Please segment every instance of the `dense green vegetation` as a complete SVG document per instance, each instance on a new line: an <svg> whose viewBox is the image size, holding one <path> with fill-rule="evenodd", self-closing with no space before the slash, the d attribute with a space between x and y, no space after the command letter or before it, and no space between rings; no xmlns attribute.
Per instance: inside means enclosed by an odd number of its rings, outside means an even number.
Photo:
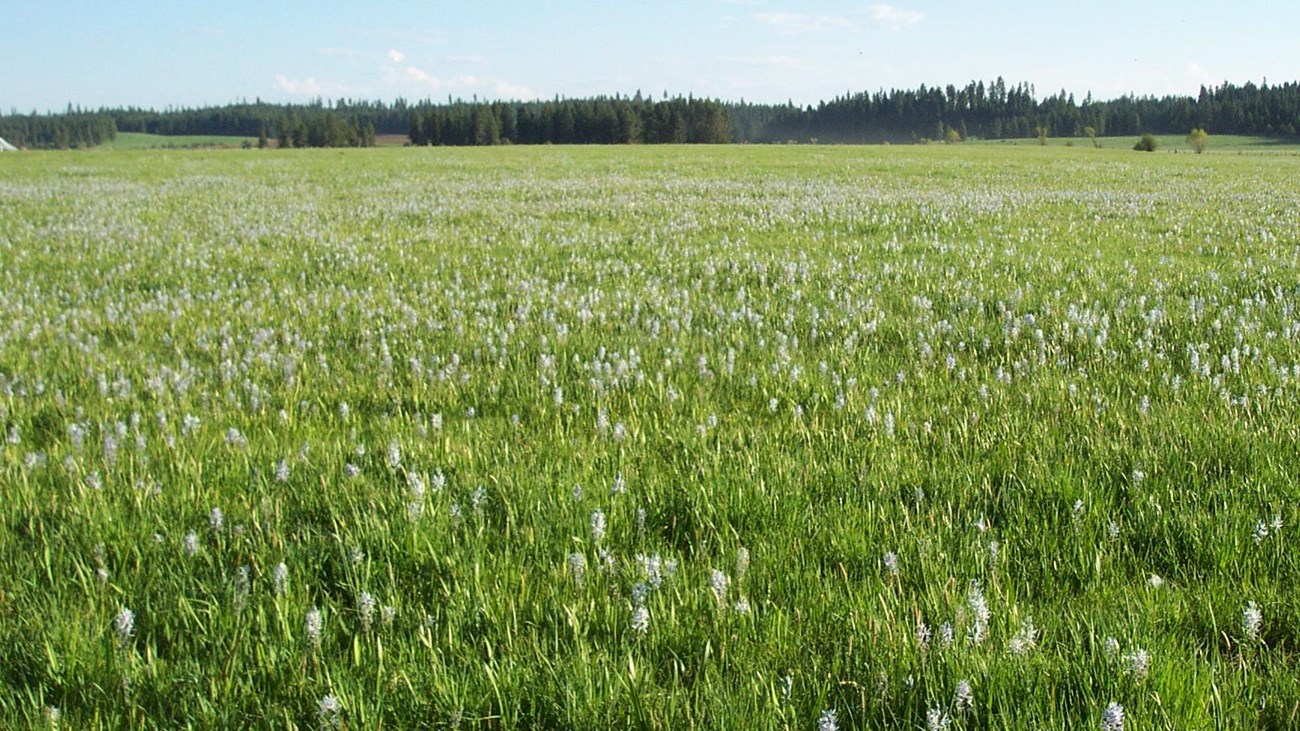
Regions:
<svg viewBox="0 0 1300 731"><path fill-rule="evenodd" d="M21 146L65 148L93 145L112 138L113 130L168 135L227 135L277 138L281 147L369 146L377 134L407 134L415 145L692 143L816 141L838 143L903 142L1050 137L1135 136L1145 133L1185 135L1196 127L1217 135L1257 135L1294 139L1300 131L1300 83L1203 86L1197 96L1125 97L1102 101L1089 97L1080 102L1064 92L1039 99L1029 84L1009 85L1000 78L991 83L856 93L807 107L675 97L658 100L641 95L523 102L482 102L449 99L446 103L396 101L391 103L340 99L327 104L288 105L254 102L207 108L159 111L130 108L83 112L69 108L67 115L0 115L0 135Z"/></svg>
<svg viewBox="0 0 1300 731"><path fill-rule="evenodd" d="M113 140L117 130L113 115L106 112L87 112L70 108L63 114L0 115L0 137L14 145L36 149L76 149L92 147Z"/></svg>
<svg viewBox="0 0 1300 731"><path fill-rule="evenodd" d="M411 110L410 140L417 145L491 145L506 142L518 144L593 144L664 143L718 144L731 142L731 127L726 106L717 101L679 98L657 102L639 97L631 99L562 100L521 104L505 103L455 103Z"/></svg>
<svg viewBox="0 0 1300 731"><path fill-rule="evenodd" d="M1285 138L1238 135L1207 135L1205 142L1207 151L1239 154L1244 153L1271 153L1294 154L1300 152L1300 138ZM994 140L967 142L968 145L1009 146L1041 146L1094 147L1102 149L1118 149L1129 150L1140 137L1134 136L1121 137L1065 138ZM1194 146L1188 142L1186 133L1165 135L1156 135L1159 150L1194 152Z"/></svg>
<svg viewBox="0 0 1300 731"><path fill-rule="evenodd" d="M1198 96L1128 97L1097 101L1090 96L1079 102L1065 91L1039 99L1029 84L1008 85L1000 78L991 84L973 82L964 87L949 86L846 95L811 108L739 105L731 111L739 140L768 141L819 139L828 142L903 142L921 139L944 140L949 130L956 130L961 138L1001 139L1047 137L1086 137L1089 127L1099 136L1136 136L1143 133L1186 134L1195 127L1215 134L1261 135L1295 137L1300 129L1300 83L1257 86L1252 83L1201 88Z"/></svg>
<svg viewBox="0 0 1300 731"><path fill-rule="evenodd" d="M1300 239L1300 158L989 146L566 147L15 155L0 165L0 539L0 728L793 728L1051 729L1140 729L1294 729L1300 719L1300 555L1289 542L1300 517Z"/></svg>
<svg viewBox="0 0 1300 731"><path fill-rule="evenodd" d="M246 137L211 135L157 135L145 133L122 132L117 134L112 142L104 143L104 147L119 150L154 149L175 149L217 147L247 147L256 145L256 139Z"/></svg>

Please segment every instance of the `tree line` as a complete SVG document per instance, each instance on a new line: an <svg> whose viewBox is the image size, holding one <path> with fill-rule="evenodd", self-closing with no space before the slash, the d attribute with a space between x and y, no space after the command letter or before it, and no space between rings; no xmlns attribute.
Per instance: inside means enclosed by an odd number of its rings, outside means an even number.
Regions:
<svg viewBox="0 0 1300 731"><path fill-rule="evenodd" d="M1300 131L1300 83L1203 87L1197 96L1138 97L1130 95L1100 102L1089 95L1081 103L1064 91L1037 100L1033 86L1023 83L1009 87L1001 77L992 83L972 82L964 87L949 86L849 94L807 108L738 103L731 109L735 140L754 142L807 141L846 142L897 142L975 138L1004 139L1044 136L1054 137L1121 136L1146 133L1183 134L1197 127L1214 133L1295 137Z"/></svg>
<svg viewBox="0 0 1300 731"><path fill-rule="evenodd" d="M294 111L278 116L274 126L278 146L282 148L323 147L369 147L375 145L376 133L373 122L353 116L349 118L332 111L301 116ZM259 148L269 146L267 127L263 124L257 130Z"/></svg>
<svg viewBox="0 0 1300 731"><path fill-rule="evenodd" d="M88 112L70 107L63 114L40 114L34 113L26 115L13 114L0 116L0 137L16 146L34 149L65 149L88 148L113 140L118 132L113 114L104 111Z"/></svg>
<svg viewBox="0 0 1300 731"><path fill-rule="evenodd" d="M728 105L712 100L678 97L655 102L638 94L634 97L601 97L586 99L518 103L508 102L477 103L455 102L444 105L425 104L412 109L408 137L414 145L563 144L630 144L635 143L720 144L732 141Z"/></svg>
<svg viewBox="0 0 1300 731"><path fill-rule="evenodd" d="M61 114L0 115L0 135L17 145L34 148L90 147L113 139L118 131L176 135L236 135L286 147L360 146L373 144L377 135L402 135L417 145L709 143L837 142L842 143L911 142L975 138L992 139L1139 135L1143 133L1184 134L1195 128L1217 133L1294 137L1300 134L1300 83L1203 86L1197 96L1124 96L1111 100L1078 99L1063 91L1040 98L1030 84L1008 85L1001 77L993 82L845 94L814 106L733 102L685 97L608 96L516 102L448 99L444 102L398 100L391 102L341 99L300 104L276 104L259 100L215 107L165 109L110 108L88 111L70 107Z"/></svg>

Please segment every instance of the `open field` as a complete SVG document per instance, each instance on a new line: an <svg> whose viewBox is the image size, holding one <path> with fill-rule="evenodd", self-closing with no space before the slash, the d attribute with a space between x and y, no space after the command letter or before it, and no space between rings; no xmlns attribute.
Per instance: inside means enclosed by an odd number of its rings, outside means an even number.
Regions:
<svg viewBox="0 0 1300 731"><path fill-rule="evenodd" d="M257 139L231 136L159 135L121 132L113 142L101 146L101 149L126 150L165 149L169 148L240 147L246 142L255 145ZM1211 135L1206 152L1300 154L1300 140L1234 135ZM1160 152L1193 152L1182 135L1157 135ZM1098 143L1102 149L1131 151L1138 136L1100 137ZM1008 140L971 140L967 145L1014 147L1040 146L1036 139L1012 139ZM1048 140L1048 147L1070 147L1093 148L1092 141L1085 138L1073 138L1055 137ZM381 135L376 138L377 146L404 146L410 144L407 135ZM271 139L271 146L275 146L277 140Z"/></svg>
<svg viewBox="0 0 1300 731"><path fill-rule="evenodd" d="M256 145L257 137L248 137L213 135L159 135L144 133L119 132L113 141L101 146L103 149L130 150L174 148L240 147L246 142Z"/></svg>
<svg viewBox="0 0 1300 731"><path fill-rule="evenodd" d="M1267 137L1240 135L1213 135L1209 136L1205 153L1262 153L1300 155L1300 139L1279 137ZM1158 142L1157 152L1174 152L1194 154L1194 149L1187 143L1185 135L1156 135ZM1102 149L1124 150L1131 151L1139 139L1139 135L1101 137L1096 140ZM1093 141L1087 138L1055 137L1048 139L1048 146L1057 147L1069 146L1073 147L1094 148ZM1040 146L1038 139L1015 139L979 141L975 144L1001 146Z"/></svg>
<svg viewBox="0 0 1300 731"><path fill-rule="evenodd" d="M1300 157L1136 154L1124 149L940 146L530 148L31 153L0 164L0 170L0 728L371 728L1100 729L1122 712L1125 729L1286 729L1300 726L1300 555L1290 537L1300 521Z"/></svg>

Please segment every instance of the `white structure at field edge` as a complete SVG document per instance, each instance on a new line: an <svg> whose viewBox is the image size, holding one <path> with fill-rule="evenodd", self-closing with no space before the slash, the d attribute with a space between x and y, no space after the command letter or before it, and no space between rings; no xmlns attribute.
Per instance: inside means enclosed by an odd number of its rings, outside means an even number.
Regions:
<svg viewBox="0 0 1300 731"><path fill-rule="evenodd" d="M12 145L2 138L0 138L0 152L17 151L17 148Z"/></svg>

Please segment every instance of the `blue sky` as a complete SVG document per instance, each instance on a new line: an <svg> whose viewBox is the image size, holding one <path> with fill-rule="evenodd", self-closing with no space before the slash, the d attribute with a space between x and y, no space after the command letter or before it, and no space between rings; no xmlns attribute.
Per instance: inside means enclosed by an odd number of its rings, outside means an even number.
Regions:
<svg viewBox="0 0 1300 731"><path fill-rule="evenodd" d="M66 104L155 107L221 104L246 99L301 101L316 98L410 99L460 97L524 99L636 92L681 94L772 102L812 103L846 92L994 79L1032 82L1040 95L1060 90L1106 98L1127 94L1195 93L1201 84L1300 80L1300 3L1244 0L1229 4L1190 0L1178 2L1092 2L892 0L888 3L829 0L710 0L509 2L505 0L355 4L195 0L102 2L53 0L10 4L5 13L6 37L0 47L0 110L61 110Z"/></svg>

